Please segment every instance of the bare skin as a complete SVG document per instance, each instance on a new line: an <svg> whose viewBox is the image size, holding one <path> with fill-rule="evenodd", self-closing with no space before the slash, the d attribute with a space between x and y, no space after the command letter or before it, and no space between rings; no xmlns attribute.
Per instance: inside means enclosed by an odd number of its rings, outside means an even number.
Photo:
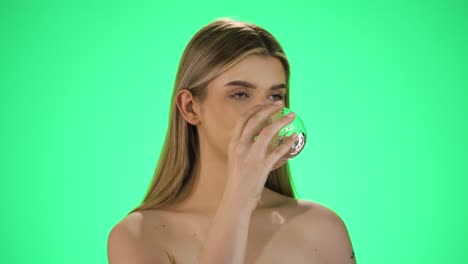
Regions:
<svg viewBox="0 0 468 264"><path fill-rule="evenodd" d="M241 115L253 107L263 104L281 101L287 92L286 88L271 90L270 87L286 83L284 70L280 61L272 57L263 57L254 55L247 57L211 81L208 87L208 95L204 102L199 102L193 98L191 94L185 90L178 92L177 103L180 111L186 121L198 127L200 142L200 161L195 165L197 169L195 173L198 179L194 186L189 198L180 206L187 208L213 213L217 208L225 191L228 172L228 146L233 135L233 131ZM239 85L226 85L235 80L246 81L256 86L256 89L246 88ZM259 207L267 201L259 201Z"/></svg>
<svg viewBox="0 0 468 264"><path fill-rule="evenodd" d="M337 215L329 209L317 203L303 200L298 200L283 196L272 191L267 191L271 203L262 208L254 210L250 223L245 264L264 264L287 263L304 264L347 263L352 264L357 262L345 227ZM205 215L168 209L162 210L152 210L133 213L119 223L133 232L139 239L139 254L145 256L150 264L152 259L159 259L160 256L155 255L154 245L159 245L167 251L167 263L188 264L197 263L197 257L208 232L211 218Z"/></svg>
<svg viewBox="0 0 468 264"><path fill-rule="evenodd" d="M110 263L172 263L196 263L202 247L208 236L208 232L213 226L213 219L219 207L225 207L217 220L219 224L239 216L246 229L240 226L244 233L248 229L247 243L239 242L246 249L233 251L233 256L239 256L235 263L274 263L356 263L350 239L346 228L339 216L329 209L316 203L287 197L263 187L264 182L259 182L244 173L241 183L229 180L228 154L230 142L240 116L252 107L281 100L287 92L287 88L269 89L285 83L284 69L277 58L252 55L246 58L210 82L206 101L201 103L196 101L188 91L182 90L177 95L177 104L184 119L198 128L200 141L200 159L195 165L192 180L182 195L185 199L166 208L132 213L115 226L109 240L108 253L115 261ZM210 248L204 251L208 257L218 245L216 241L227 241L230 237L217 237L210 239ZM247 88L240 85L225 85L235 80L243 80L255 85L256 89ZM224 197L237 197L227 203L222 203ZM237 223L233 222L233 232L227 234L236 234ZM121 261L123 256L129 258L128 262ZM131 247L132 253L123 253ZM234 192L237 196L224 194ZM226 188L229 184L235 188ZM241 209L245 205L249 210Z"/></svg>

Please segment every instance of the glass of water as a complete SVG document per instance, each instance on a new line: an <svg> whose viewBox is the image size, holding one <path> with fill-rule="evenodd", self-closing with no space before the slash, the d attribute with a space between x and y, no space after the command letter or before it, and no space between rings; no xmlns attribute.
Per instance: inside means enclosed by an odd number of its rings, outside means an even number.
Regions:
<svg viewBox="0 0 468 264"><path fill-rule="evenodd" d="M306 141L307 136L307 132L303 122L296 112L295 115L294 120L280 130L274 137L270 142L267 153L269 153L284 143L288 137L295 133L296 133L297 137L294 144L286 155L283 156L277 164L281 162L284 162L295 157L304 149ZM276 120L281 118L292 111L284 106L283 108L268 118L266 122L262 126L259 131ZM254 136L254 141L257 139L258 135Z"/></svg>

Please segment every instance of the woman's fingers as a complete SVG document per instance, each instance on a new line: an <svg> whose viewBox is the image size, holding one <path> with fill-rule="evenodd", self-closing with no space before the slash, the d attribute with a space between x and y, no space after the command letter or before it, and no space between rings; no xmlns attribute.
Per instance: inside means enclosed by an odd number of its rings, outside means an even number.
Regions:
<svg viewBox="0 0 468 264"><path fill-rule="evenodd" d="M247 138L245 138L244 134L248 124L252 121L249 120L254 116L261 110L266 108L267 110L270 106L271 107L276 105L269 103L265 103L267 104L262 104L256 105L252 107L242 114L236 124L233 131L232 137L230 141L230 143L236 145L241 142L243 143L247 142L251 142L251 141L253 137Z"/></svg>
<svg viewBox="0 0 468 264"><path fill-rule="evenodd" d="M253 114L246 124L241 136L240 141L241 144L245 144L252 143L254 138L258 133L261 126L265 123L267 119L282 108L282 104L277 105L273 104L268 104L263 107Z"/></svg>
<svg viewBox="0 0 468 264"><path fill-rule="evenodd" d="M280 161L283 163L287 161L288 160L281 160L281 158L285 156L290 150L294 145L295 142L297 138L297 134L295 132L294 134L287 138L284 143L274 150L266 159L267 164L274 169L277 169L273 166L278 162Z"/></svg>
<svg viewBox="0 0 468 264"><path fill-rule="evenodd" d="M282 150L276 150L274 155L266 155L267 146L262 141L258 144L252 140L260 128L266 120L276 112L280 110L283 105L282 103L278 105L269 104L257 105L246 111L239 119L235 125L228 149L228 170L229 180L225 187L229 195L237 195L236 199L245 201L249 204L255 204L258 200L264 187L268 175L276 161L281 158L281 154L286 153L288 148L284 146L278 147ZM264 142L269 142L277 131L289 122L283 119L274 122L263 129L259 136ZM289 142L285 144L293 144Z"/></svg>
<svg viewBox="0 0 468 264"><path fill-rule="evenodd" d="M264 106L265 105L256 105L245 112L241 115L234 128L230 143L235 145L239 142L242 135L242 132L250 117L256 112Z"/></svg>
<svg viewBox="0 0 468 264"><path fill-rule="evenodd" d="M258 148L262 150L266 150L272 139L281 129L294 120L294 117L290 118L286 116L284 116L268 125L262 130L257 139L255 143L256 143L257 147Z"/></svg>

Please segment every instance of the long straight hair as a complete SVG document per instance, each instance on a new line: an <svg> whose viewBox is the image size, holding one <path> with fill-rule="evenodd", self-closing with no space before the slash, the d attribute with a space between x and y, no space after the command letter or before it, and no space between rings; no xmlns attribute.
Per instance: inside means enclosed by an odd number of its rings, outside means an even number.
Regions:
<svg viewBox="0 0 468 264"><path fill-rule="evenodd" d="M182 89L188 89L197 100L201 102L206 98L208 82L249 55L271 56L280 60L284 68L287 87L289 87L290 68L286 55L277 40L266 30L251 23L234 20L226 17L217 19L200 29L191 39L183 53L178 69L171 99L169 124L162 150L148 190L141 204L128 213L136 212L134 211L162 208L175 202L180 199L180 195L193 175L194 165L199 157L199 141L197 131L197 127L186 122L181 115L176 104L176 95ZM271 171L265 184L266 187L276 192L289 197L295 198L288 161L283 166ZM285 106L289 108L289 91L284 98Z"/></svg>

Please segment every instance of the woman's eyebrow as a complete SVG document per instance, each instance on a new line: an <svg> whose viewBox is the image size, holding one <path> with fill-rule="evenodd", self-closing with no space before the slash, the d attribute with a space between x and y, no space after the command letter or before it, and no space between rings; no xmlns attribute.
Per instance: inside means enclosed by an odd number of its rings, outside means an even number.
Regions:
<svg viewBox="0 0 468 264"><path fill-rule="evenodd" d="M225 84L224 86L243 86L241 87L256 89L256 86L253 84L246 81L240 80L233 80L235 81L231 81ZM270 90L285 89L287 89L287 86L283 83L275 85L274 85L270 87Z"/></svg>

